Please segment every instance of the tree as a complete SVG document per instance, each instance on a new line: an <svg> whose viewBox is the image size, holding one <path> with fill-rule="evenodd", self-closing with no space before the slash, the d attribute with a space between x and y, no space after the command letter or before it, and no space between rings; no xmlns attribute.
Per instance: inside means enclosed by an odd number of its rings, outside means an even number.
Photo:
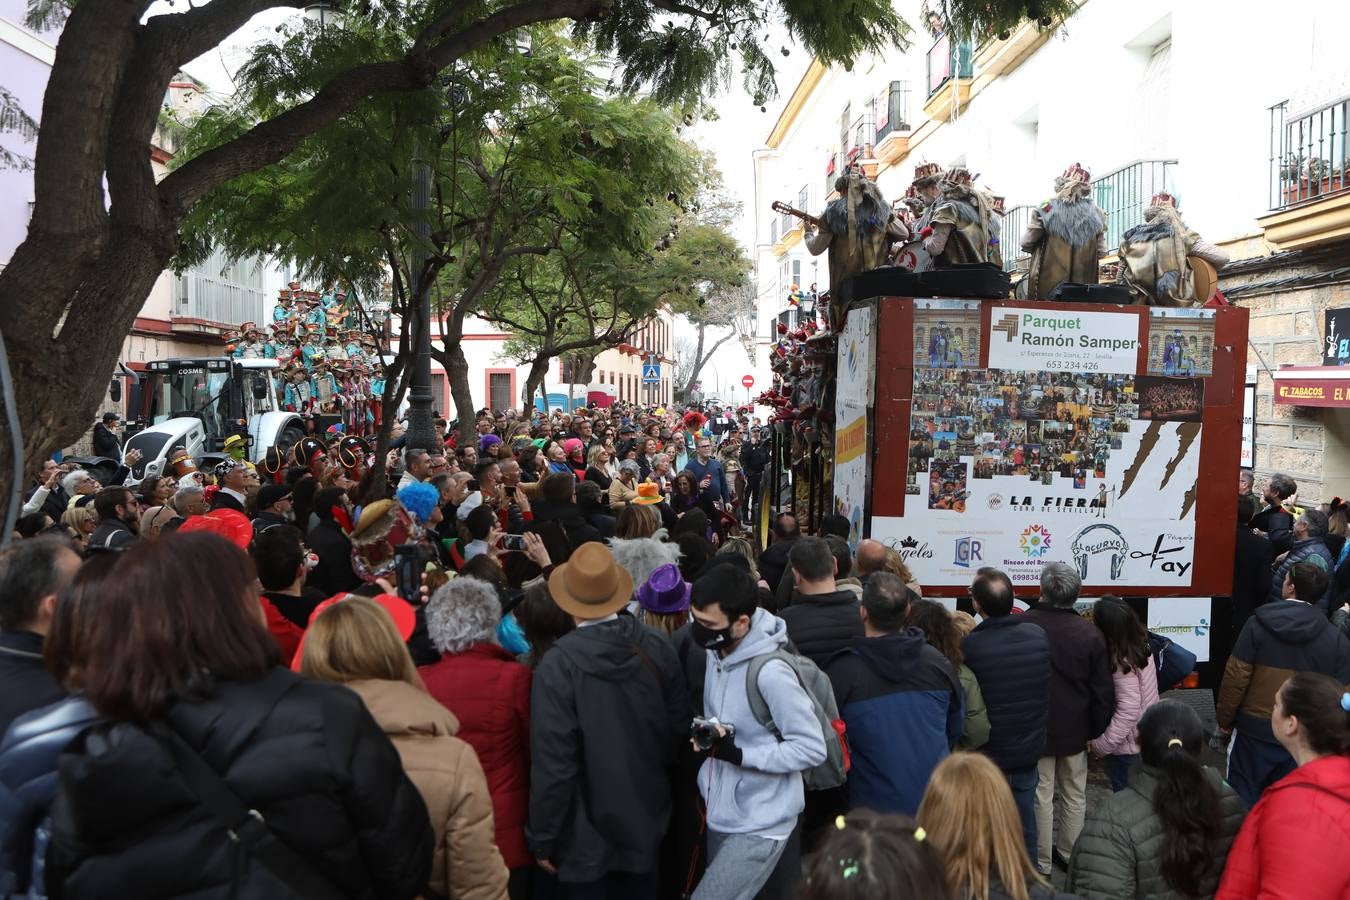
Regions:
<svg viewBox="0 0 1350 900"><path fill-rule="evenodd" d="M598 251L631 266L668 228L679 207L670 199L692 189L699 158L676 137L676 119L650 101L605 94L602 82L553 29L530 29L528 56L507 48L485 51L444 79L436 97L388 98L373 101L306 141L290 158L222 186L189 217L178 259L184 263L205 257L214 247L233 255L269 254L324 282L374 283L391 276L399 316L417 312L411 259L418 248L427 251L421 283L431 286L433 313L442 328L431 353L447 370L461 431L472 432L474 417L467 362L461 346L464 323L493 295L500 322L518 319L494 289L505 272L529 272L532 279L551 271L530 261L563 251L576 255ZM429 211L411 209L407 189L411 157L419 151L430 158L434 185ZM211 143L220 132L237 128L240 110L219 110L195 126L192 141ZM281 87L263 58L248 67L250 95L265 103ZM283 57L313 58L317 34L301 29L283 47ZM417 237L417 225L430 217L430 246Z"/></svg>
<svg viewBox="0 0 1350 900"><path fill-rule="evenodd" d="M629 90L647 89L661 103L695 98L727 78L735 55L757 100L774 95L772 48L764 46L764 25L772 18L822 63L850 63L858 54L904 44L908 29L887 0L858 0L846 8L828 0L474 0L351 0L345 17L362 28L330 29L313 62L273 53L262 61L277 72L292 64L316 76L284 84L241 128L200 151L157 184L147 151L168 82L184 65L216 47L260 11L303 6L302 0L215 0L171 5L172 12L149 15L152 0L29 0L30 19L49 22L66 16L43 101L34 159L34 204L26 238L0 275L0 323L19 390L16 404L25 456L32 463L80 435L101 398L122 341L155 281L178 247L180 227L199 202L231 180L279 162L318 132L342 120L375 95L426 93L441 72L490 46L503 47L515 30L538 23L570 22L576 36L613 61L618 84ZM1052 0L951 0L953 18L994 8L1019 15ZM352 54L350 32L368 45L369 54ZM10 467L0 464L0 489L9 487Z"/></svg>

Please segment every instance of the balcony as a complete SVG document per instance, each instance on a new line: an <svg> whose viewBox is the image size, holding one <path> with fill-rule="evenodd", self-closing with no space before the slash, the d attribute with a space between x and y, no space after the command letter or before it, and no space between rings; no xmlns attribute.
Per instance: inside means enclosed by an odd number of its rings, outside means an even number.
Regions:
<svg viewBox="0 0 1350 900"><path fill-rule="evenodd" d="M1118 247L1123 233L1128 229L1143 222L1144 213L1153 195L1162 192L1175 193L1176 160L1144 160L1129 164L1094 180L1093 189L1096 201L1105 214L1107 223L1106 244L1109 252Z"/></svg>
<svg viewBox="0 0 1350 900"><path fill-rule="evenodd" d="M177 279L171 316L175 330L195 331L205 327L223 325L233 327L247 321L261 322L265 311L261 267L257 262L226 260L218 249L203 263L185 270Z"/></svg>
<svg viewBox="0 0 1350 900"><path fill-rule="evenodd" d="M948 35L942 34L927 53L927 98L924 109L929 118L939 118L939 114L948 109L958 113L969 102L971 82L973 78L973 66L974 48L970 41L953 43Z"/></svg>
<svg viewBox="0 0 1350 900"><path fill-rule="evenodd" d="M1008 208L1000 223L1000 245L1002 250L1004 271L1014 272L1025 268L1030 255L1021 250L1020 245L1022 235L1029 223L1033 207L1028 205L1022 205Z"/></svg>
<svg viewBox="0 0 1350 900"><path fill-rule="evenodd" d="M849 140L845 155L848 161L873 158L873 149L875 142L875 126L871 113L865 113L855 119L848 129Z"/></svg>
<svg viewBox="0 0 1350 900"><path fill-rule="evenodd" d="M1347 151L1347 130L1350 117L1350 96L1295 116L1290 116L1287 101L1270 108L1269 204L1274 213L1260 219L1266 239L1282 250L1305 248L1350 236L1350 156Z"/></svg>

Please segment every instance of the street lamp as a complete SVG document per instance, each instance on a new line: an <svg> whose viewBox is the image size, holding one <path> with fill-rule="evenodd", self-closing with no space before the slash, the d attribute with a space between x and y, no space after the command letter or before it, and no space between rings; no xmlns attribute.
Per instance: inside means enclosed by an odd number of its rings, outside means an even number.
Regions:
<svg viewBox="0 0 1350 900"><path fill-rule="evenodd" d="M339 25L341 14L335 2L317 2L308 4L301 11L303 16L308 20L317 22L321 29L331 25Z"/></svg>

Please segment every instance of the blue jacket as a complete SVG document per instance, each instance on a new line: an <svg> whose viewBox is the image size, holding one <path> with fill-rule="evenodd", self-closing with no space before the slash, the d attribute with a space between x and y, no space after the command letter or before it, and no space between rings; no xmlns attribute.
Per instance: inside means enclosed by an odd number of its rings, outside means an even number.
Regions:
<svg viewBox="0 0 1350 900"><path fill-rule="evenodd" d="M1317 565L1326 572L1329 581L1335 569L1335 560L1322 537L1310 537L1303 540L1293 542L1285 558L1276 568L1272 576L1267 602L1276 602L1283 599L1283 583L1287 572L1296 564L1305 562ZM1324 596L1317 604L1325 612L1328 599Z"/></svg>
<svg viewBox="0 0 1350 900"><path fill-rule="evenodd" d="M46 897L44 862L50 837L49 810L58 789L57 763L60 754L78 733L96 720L96 714L83 698L71 697L17 718L0 743L0 897L22 896Z"/></svg>
<svg viewBox="0 0 1350 900"><path fill-rule="evenodd" d="M964 731L964 702L960 682L948 659L927 643L921 629L910 628L901 633L854 639L850 647L837 653L826 667L845 726L853 764L846 783L851 807L911 815L916 812L931 774Z"/></svg>
<svg viewBox="0 0 1350 900"><path fill-rule="evenodd" d="M984 619L963 641L965 663L976 676L988 711L991 729L989 742L980 749L1005 771L1020 769L1037 763L1045 747L1048 719L1050 679L1050 655L1048 638L1044 630L1033 623L1022 621L1019 614Z"/></svg>
<svg viewBox="0 0 1350 900"><path fill-rule="evenodd" d="M720 462L715 458L710 458L707 463L702 463L696 455L692 455L687 462L684 468L695 475L696 481L701 482L705 476L712 476L712 481L706 493L715 499L720 498L725 505L731 503L731 490Z"/></svg>

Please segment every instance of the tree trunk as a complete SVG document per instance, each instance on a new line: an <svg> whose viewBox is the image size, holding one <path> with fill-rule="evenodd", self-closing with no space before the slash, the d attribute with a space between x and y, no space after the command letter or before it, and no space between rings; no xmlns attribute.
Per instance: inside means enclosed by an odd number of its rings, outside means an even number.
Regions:
<svg viewBox="0 0 1350 900"><path fill-rule="evenodd" d="M533 398L537 391L543 399L544 405L544 412L548 413L548 402L546 388L544 384L549 361L547 357L536 357L531 362L522 395L526 403L525 413L529 413Z"/></svg>
<svg viewBox="0 0 1350 900"><path fill-rule="evenodd" d="M476 432L476 411L474 407L469 379L469 366L459 341L455 340L453 344L447 348L448 365L447 370L452 398L458 420L458 446L465 446L466 442L473 442Z"/></svg>

